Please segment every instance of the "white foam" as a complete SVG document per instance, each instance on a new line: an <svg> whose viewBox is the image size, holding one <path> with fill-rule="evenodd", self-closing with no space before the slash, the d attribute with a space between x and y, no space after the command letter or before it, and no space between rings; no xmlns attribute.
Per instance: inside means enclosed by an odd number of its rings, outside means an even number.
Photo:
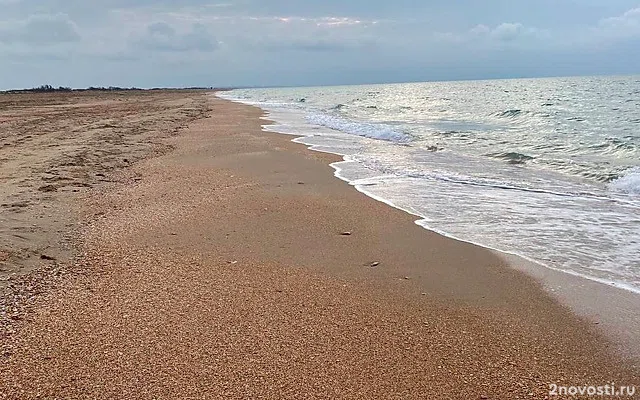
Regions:
<svg viewBox="0 0 640 400"><path fill-rule="evenodd" d="M411 136L389 125L360 122L320 113L306 115L306 123L319 127L324 127L341 132L353 135L369 138L401 143L405 143L411 140ZM264 119L271 119L269 118L274 112L300 115L299 112L305 112L298 106L293 104L287 103L264 101L257 101L235 97L229 92L220 92L215 94L221 98L231 101L262 108L270 114ZM285 122L275 126L264 127L270 131L288 134L296 134L290 130L291 126ZM306 134L298 132L299 136L307 136ZM273 118L278 122L281 118Z"/></svg>
<svg viewBox="0 0 640 400"><path fill-rule="evenodd" d="M413 139L393 125L359 122L323 113L309 114L310 108L289 107L274 103L245 101L224 96L228 99L259 106L269 113L265 118L280 124L266 126L265 130L299 136L293 141L308 145L313 150L342 155L346 161L333 164L337 177L348 182L370 197L418 217L418 225L445 236L509 254L514 254L550 269L604 283L640 294L640 283L636 271L639 227L626 219L630 210L639 207L635 197L625 195L640 193L640 169L630 170L625 176L610 184L611 196L594 188L592 192L577 182L563 180L540 170L531 178L527 168L505 166L497 161L475 158L446 151L417 153L418 147L392 145ZM602 251L586 248L589 243L598 244ZM477 207L467 208L464 204L474 204L483 199ZM463 210L468 214L465 218L457 218Z"/></svg>
<svg viewBox="0 0 640 400"><path fill-rule="evenodd" d="M311 124L325 127L347 133L370 138L402 143L407 142L411 140L411 136L401 132L388 125L382 124L376 124L352 121L338 117L322 114L313 114L306 117Z"/></svg>
<svg viewBox="0 0 640 400"><path fill-rule="evenodd" d="M630 170L623 176L611 182L610 186L613 190L624 193L631 194L640 194L640 168L637 167Z"/></svg>

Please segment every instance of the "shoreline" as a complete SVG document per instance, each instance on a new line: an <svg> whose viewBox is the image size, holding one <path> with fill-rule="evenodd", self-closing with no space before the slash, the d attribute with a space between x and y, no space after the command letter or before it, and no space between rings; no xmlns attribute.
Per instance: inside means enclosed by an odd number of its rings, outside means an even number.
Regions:
<svg viewBox="0 0 640 400"><path fill-rule="evenodd" d="M208 98L209 116L192 121L185 130L162 141L174 150L157 157L148 158L118 172L125 177L104 188L96 188L81 205L89 215L101 215L86 228L83 250L87 273L69 277L45 299L39 299L15 336L16 346L0 370L0 393L62 397L114 397L163 398L217 396L229 398L267 397L418 398L484 398L545 397L550 383L566 384L605 383L636 384L638 368L614 356L610 342L587 323L546 294L539 283L484 248L449 239L418 226L409 214L368 197L331 175L335 155L314 152L279 134L262 131L262 110L202 94Z"/></svg>
<svg viewBox="0 0 640 400"><path fill-rule="evenodd" d="M514 268L525 273L540 282L547 293L567 307L575 314L592 322L608 337L616 344L617 354L637 364L640 363L640 295L622 288L616 287L580 276L553 269L539 263L528 260L517 255L496 251L494 252L506 260Z"/></svg>
<svg viewBox="0 0 640 400"><path fill-rule="evenodd" d="M287 132L280 132L274 129L270 129L270 125L278 125L277 121L269 119L270 112L256 105L244 103L240 100L221 97L218 98L239 104L260 109L264 114L260 119L266 122L262 127L264 132L293 137L290 142L302 145L312 151L338 156L341 160L329 164L334 170L334 176L364 195L417 218L414 223L423 229L454 241L470 244L488 250L506 261L511 268L523 272L540 283L548 294L569 308L577 315L585 318L597 325L603 333L617 344L617 351L619 355L636 363L640 363L640 290L625 286L616 282L605 281L555 268L518 254L497 249L476 242L465 240L420 224L425 217L398 206L386 199L371 193L342 176L340 164L353 162L346 155L317 148L317 146L303 142L308 136Z"/></svg>
<svg viewBox="0 0 640 400"><path fill-rule="evenodd" d="M523 263L532 263L548 269L570 275L574 277L584 279L618 289L640 295L640 288L631 286L624 282L599 278L554 267L531 257L520 254L515 251L502 250L496 247L492 247L476 241L461 238L442 230L421 224L417 224L430 231L435 232L441 235L455 240L475 245L512 257L523 259ZM269 123L263 125L265 131L294 137L292 141L306 146L311 150L340 156L341 160L331 164L336 170L335 176L353 186L359 186L341 175L342 168L340 164L353 162L348 155L335 151L323 149L323 144L313 144L305 142L305 139L315 136L302 134L289 131L281 131L271 128L271 126L281 126L279 121L270 119L272 111L261 108L259 104L230 97L224 97L216 95L216 97L240 104L258 108L264 111L266 116L260 118ZM357 189L366 195L419 218L418 223L429 218L397 205L386 199L369 192L365 189Z"/></svg>
<svg viewBox="0 0 640 400"><path fill-rule="evenodd" d="M366 196L418 219L413 222L422 229L456 242L464 243L484 249L496 255L505 261L510 268L524 273L541 284L547 294L569 308L574 315L585 318L597 326L598 330L615 343L616 355L640 366L640 292L634 288L622 286L616 282L605 281L551 267L539 261L530 259L519 254L500 250L479 243L458 238L418 223L426 217L398 206L392 202L369 192L340 175L340 164L352 162L343 154L321 149L317 145L305 143L304 140L307 136L289 132L280 132L270 127L279 123L269 118L270 111L263 109L258 105L246 103L240 100L222 97L215 94L216 98L261 110L263 115L259 118L267 123L261 125L265 133L292 137L289 141L303 146L311 151L337 156L341 159L328 164L334 171L334 177L344 182Z"/></svg>
<svg viewBox="0 0 640 400"><path fill-rule="evenodd" d="M541 262L533 260L519 254L500 250L475 242L462 239L438 230L432 229L419 223L424 217L396 205L392 202L368 192L340 176L339 164L349 160L345 160L329 164L335 169L335 177L345 182L366 196L418 218L414 223L426 230L458 242L467 243L488 250L506 261L511 268L525 273L540 282L548 294L557 299L564 305L568 307L577 315L587 318L595 324L599 326L604 333L618 344L618 354L637 363L640 362L640 294L637 290L618 285L614 282L609 282L551 267ZM294 139L291 141L307 146L310 150L324 152Z"/></svg>

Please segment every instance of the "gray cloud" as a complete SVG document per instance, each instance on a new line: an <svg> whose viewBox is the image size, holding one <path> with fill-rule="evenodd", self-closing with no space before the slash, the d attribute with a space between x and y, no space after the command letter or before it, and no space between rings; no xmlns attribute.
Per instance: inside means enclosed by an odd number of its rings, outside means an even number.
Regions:
<svg viewBox="0 0 640 400"><path fill-rule="evenodd" d="M640 36L640 7L631 9L619 16L602 19L599 27L609 33L613 33L622 36Z"/></svg>
<svg viewBox="0 0 640 400"><path fill-rule="evenodd" d="M7 43L23 43L37 45L47 45L79 41L81 38L74 22L65 14L60 13L52 15L35 15L31 16L25 20L11 23L5 23L0 26L0 41Z"/></svg>
<svg viewBox="0 0 640 400"><path fill-rule="evenodd" d="M186 0L178 2L167 0L0 0L0 88L15 85L29 86L34 77L49 79L54 85L118 85L122 86L203 85L282 85L524 76L567 74L640 72L640 55L636 50L640 41L640 11L637 0L538 0L534 2L519 0L460 0L455 2L403 0L325 0L321 1L263 0Z"/></svg>
<svg viewBox="0 0 640 400"><path fill-rule="evenodd" d="M244 35L229 40L237 40L239 44L256 50L275 51L329 52L358 51L366 48L370 49L376 46L376 39L374 33L377 22L345 17L310 18L290 17L254 19L243 21ZM222 31L229 31L230 26L226 26ZM239 24L235 20L232 24ZM261 33L256 35L256 31Z"/></svg>
<svg viewBox="0 0 640 400"><path fill-rule="evenodd" d="M520 23L503 23L498 25L494 30L489 33L498 40L509 41L513 40L522 35L525 31L524 26Z"/></svg>
<svg viewBox="0 0 640 400"><path fill-rule="evenodd" d="M156 22L148 25L146 30L142 37L133 40L137 45L150 50L169 52L184 52L191 51L210 52L215 50L218 46L217 42L204 25L198 23L192 24L189 30L185 32L177 32L175 28L166 22Z"/></svg>
<svg viewBox="0 0 640 400"><path fill-rule="evenodd" d="M467 46L472 44L476 46L481 45L494 47L507 45L509 46L528 45L541 39L549 39L551 34L547 31L531 27L527 27L521 23L517 22L504 22L492 27L482 24L477 25L467 31L457 32L441 32L434 35L435 40L439 42L449 43L453 43L458 45Z"/></svg>

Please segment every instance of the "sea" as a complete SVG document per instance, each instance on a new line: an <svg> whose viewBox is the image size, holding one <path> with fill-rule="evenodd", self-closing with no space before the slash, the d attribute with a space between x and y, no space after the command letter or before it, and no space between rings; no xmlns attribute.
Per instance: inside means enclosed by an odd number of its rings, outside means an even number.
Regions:
<svg viewBox="0 0 640 400"><path fill-rule="evenodd" d="M640 294L640 76L612 76L441 82L324 87L238 89L219 93L221 97L260 107L275 124L265 126L265 130L297 136L295 140L316 150L341 155L345 161L335 163L336 175L367 195L417 216L417 225L453 238L522 257L552 269L619 287Z"/></svg>

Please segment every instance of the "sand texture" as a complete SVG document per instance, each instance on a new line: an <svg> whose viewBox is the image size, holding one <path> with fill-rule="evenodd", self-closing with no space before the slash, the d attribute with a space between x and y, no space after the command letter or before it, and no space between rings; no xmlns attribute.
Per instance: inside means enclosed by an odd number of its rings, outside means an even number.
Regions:
<svg viewBox="0 0 640 400"><path fill-rule="evenodd" d="M77 257L68 263L65 276L40 291L25 311L15 315L2 339L5 348L0 356L0 398L224 399L285 398L406 399L545 399L550 385L639 384L637 367L621 360L594 324L578 318L547 295L536 281L513 269L490 251L431 233L413 224L413 217L367 197L334 177L329 163L338 159L290 142L290 137L261 132L260 110L199 94L168 93L94 103L89 114L112 113L113 117L89 123L80 117L82 107L75 103L73 117L63 118L68 129L76 129L76 150L62 152L43 143L24 147L24 153L43 151L27 164L41 163L28 184L35 189L46 184L61 185L50 196L60 196L76 186L59 181L42 182L54 164L59 176L73 178L75 169L52 163L64 154L85 154L110 149L112 156L95 155L94 162L84 162L84 173L93 178L106 164L105 181L73 200L50 199L47 205L70 208L68 220L79 225L73 244ZM148 127L154 145L171 150L149 157L148 142L138 145L136 134L121 136L122 143L110 143L89 126L137 124ZM124 169L119 154L129 143L141 160ZM49 115L50 134L66 137L57 118ZM169 121L168 115L194 120L173 136L172 129L188 122ZM196 110L207 118L183 115L183 109ZM12 165L26 164L20 156L13 156ZM24 197L17 182L10 191ZM42 105L46 116L55 111Z"/></svg>
<svg viewBox="0 0 640 400"><path fill-rule="evenodd" d="M201 96L190 96L186 93L166 91L153 93L131 92L102 92L39 94L0 94L0 289L6 286L6 279L11 275L28 273L44 261L67 261L73 249L69 244L69 234L77 221L75 200L90 188L109 181L108 173L127 166L151 154L166 151L169 147L159 139L176 133L189 122L202 115L206 108Z"/></svg>

